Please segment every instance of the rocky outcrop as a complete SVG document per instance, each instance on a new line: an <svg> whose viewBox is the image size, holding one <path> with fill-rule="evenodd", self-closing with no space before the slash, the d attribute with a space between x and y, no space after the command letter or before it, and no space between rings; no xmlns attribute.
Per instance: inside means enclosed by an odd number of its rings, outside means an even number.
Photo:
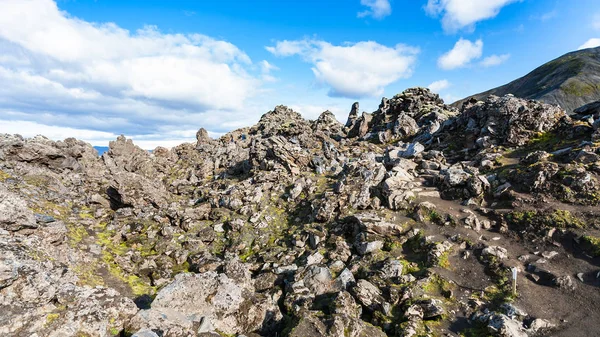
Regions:
<svg viewBox="0 0 600 337"><path fill-rule="evenodd" d="M150 309L140 311L129 321L129 329L136 331L145 329L160 330L170 336L185 336L199 332L210 332L218 331L228 334L241 334L261 330L267 331L281 319L281 314L276 304L277 297L255 293L249 275L238 275L209 271L204 273L196 274L187 273L177 275L174 281L159 292L154 300ZM243 272L247 266L239 266Z"/></svg>
<svg viewBox="0 0 600 337"><path fill-rule="evenodd" d="M459 139L464 139L470 146L484 148L496 145L523 146L538 135L552 130L565 115L564 110L556 106L549 105L534 101L529 101L508 95L503 97L491 96L482 102L473 100L466 103L463 109L463 113L455 119L447 128L456 131L449 133Z"/></svg>
<svg viewBox="0 0 600 337"><path fill-rule="evenodd" d="M445 105L438 95L418 87L384 100L374 113L361 113L355 103L345 126L327 111L311 122L285 106L277 106L252 127L235 130L214 140L201 128L194 143L145 151L123 136L110 143L108 151L99 157L90 145L70 138L60 143L41 137L0 136L0 334L10 336L113 336L129 334L140 337L241 335L248 336L403 336L442 335L448 327L468 336L483 332L519 336L553 329L563 316L540 309L525 318L502 309L512 298L510 267L518 267L518 279L535 281L517 289L528 308L542 308L539 302L551 297L569 305L566 296L589 296L592 305L600 302L588 288L594 286L597 278L588 262L579 262L599 255L596 235L600 164L595 114L570 119L557 107L509 96L488 98L485 102L470 102L460 111ZM587 317L579 322L587 333L596 329ZM548 245L560 255L538 251ZM564 270L567 265L578 269L576 274ZM536 258L522 256L524 252L536 252ZM472 322L471 327L453 322ZM557 209L541 210L549 205Z"/></svg>
<svg viewBox="0 0 600 337"><path fill-rule="evenodd" d="M371 115L365 114L357 118L358 105L353 106L347 125L350 129L348 136L373 139L383 144L399 141L407 141L415 138L422 142L429 142L445 120L457 114L457 110L445 105L442 99L437 95L424 88L411 88L390 99L382 99L379 109Z"/></svg>

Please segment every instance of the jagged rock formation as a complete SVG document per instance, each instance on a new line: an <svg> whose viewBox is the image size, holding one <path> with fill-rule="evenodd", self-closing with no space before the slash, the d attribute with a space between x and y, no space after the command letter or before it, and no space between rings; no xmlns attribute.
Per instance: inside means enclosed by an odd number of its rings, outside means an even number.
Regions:
<svg viewBox="0 0 600 337"><path fill-rule="evenodd" d="M502 96L512 94L519 98L539 100L546 103L559 105L568 114L572 114L574 110L585 104L600 100L600 55L600 47L570 52L537 68L528 74L505 85L469 97L452 104L459 107L471 98L483 100L490 95Z"/></svg>
<svg viewBox="0 0 600 337"><path fill-rule="evenodd" d="M361 113L355 103L345 126L326 111L316 121L307 121L286 106L277 106L252 127L236 130L214 140L201 128L195 144L183 144L172 149L157 148L151 154L120 136L101 157L86 143L71 139L55 142L40 136L30 139L0 134L0 333L4 336L325 336L531 336L551 334L557 336L592 335L598 328L598 286L600 174L599 118L596 106L583 107L575 120L555 106L508 96L487 98L484 102L470 101L459 110L448 106L428 89L414 88L385 100L374 113ZM512 293L511 268L518 268L517 294Z"/></svg>

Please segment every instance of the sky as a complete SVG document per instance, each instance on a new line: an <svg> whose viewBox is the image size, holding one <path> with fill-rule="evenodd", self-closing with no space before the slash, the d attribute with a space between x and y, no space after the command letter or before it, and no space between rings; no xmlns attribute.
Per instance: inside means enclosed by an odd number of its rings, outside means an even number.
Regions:
<svg viewBox="0 0 600 337"><path fill-rule="evenodd" d="M331 110L341 122L345 122L353 102L358 101L362 111L375 111L382 97L391 97L410 87L428 87L439 94L447 103L502 85L526 74L538 66L571 51L600 45L600 0L259 0L0 0L0 133L17 133L30 138L40 133L56 141L72 136L102 147L122 133L144 148L169 147L195 140L196 131L203 126L214 138L234 129L255 124L262 115L280 104L288 105L308 119L315 119L325 110Z"/></svg>

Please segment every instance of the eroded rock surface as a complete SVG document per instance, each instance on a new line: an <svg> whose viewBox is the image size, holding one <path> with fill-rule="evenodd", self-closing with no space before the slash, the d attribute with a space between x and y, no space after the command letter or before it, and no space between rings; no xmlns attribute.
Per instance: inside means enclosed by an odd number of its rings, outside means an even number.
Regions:
<svg viewBox="0 0 600 337"><path fill-rule="evenodd" d="M233 131L213 140L200 128L193 143L146 151L120 136L101 157L90 145L71 138L56 142L40 136L27 140L17 135L0 135L0 334L4 336L219 336L426 336L457 335L532 336L548 334L559 336L593 335L600 320L598 286L600 171L599 117L593 105L570 118L558 107L508 96L468 102L458 111L425 88L412 88L390 99L383 98L377 112L361 112L356 102L344 126L327 110L312 122L285 106L277 106L253 126ZM512 271L517 272L517 293L513 288Z"/></svg>

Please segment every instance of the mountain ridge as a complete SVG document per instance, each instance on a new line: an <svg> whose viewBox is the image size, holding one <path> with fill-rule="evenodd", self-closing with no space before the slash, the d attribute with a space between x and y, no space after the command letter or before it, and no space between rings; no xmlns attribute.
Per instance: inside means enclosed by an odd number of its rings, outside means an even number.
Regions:
<svg viewBox="0 0 600 337"><path fill-rule="evenodd" d="M458 107L471 98L482 100L491 95L503 96L507 94L512 94L520 98L537 100L547 103L560 105L568 114L572 114L574 109L600 99L600 47L570 52L544 64L525 75L504 85L465 98L451 104Z"/></svg>

